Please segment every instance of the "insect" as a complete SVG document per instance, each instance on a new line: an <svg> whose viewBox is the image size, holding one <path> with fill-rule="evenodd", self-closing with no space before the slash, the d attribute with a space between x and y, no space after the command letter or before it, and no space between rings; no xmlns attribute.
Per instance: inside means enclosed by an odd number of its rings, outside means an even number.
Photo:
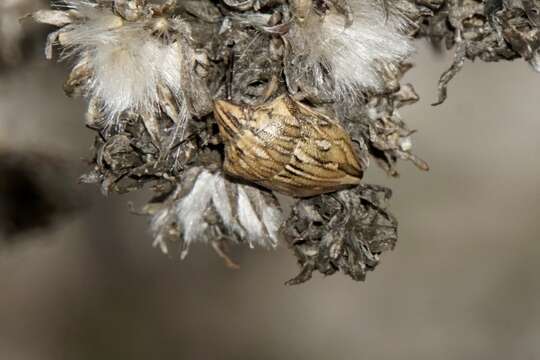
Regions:
<svg viewBox="0 0 540 360"><path fill-rule="evenodd" d="M231 176L258 184L272 190L296 197L307 197L334 191L359 184L363 174L363 170L353 148L350 137L337 122L286 95L282 95L274 100L256 107L236 105L223 100L214 101L214 112L225 147L224 171Z"/></svg>

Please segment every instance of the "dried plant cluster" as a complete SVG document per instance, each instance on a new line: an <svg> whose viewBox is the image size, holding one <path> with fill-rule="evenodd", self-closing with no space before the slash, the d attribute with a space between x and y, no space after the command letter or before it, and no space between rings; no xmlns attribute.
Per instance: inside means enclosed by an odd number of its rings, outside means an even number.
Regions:
<svg viewBox="0 0 540 360"><path fill-rule="evenodd" d="M436 47L443 45L448 49L455 48L455 53L452 65L441 77L439 84L439 98L436 104L440 104L447 98L447 85L464 64L466 58L472 60L478 58L484 61L512 60L518 58L522 58L528 62L536 72L540 72L540 56L539 52L540 42L539 26L540 22L540 3L536 0L441 0L429 2L429 16L424 18L416 35L429 38Z"/></svg>
<svg viewBox="0 0 540 360"><path fill-rule="evenodd" d="M291 247L301 267L301 273L288 283L294 284L307 281L315 270L327 275L340 271L359 281L378 264L382 252L393 248L397 240L397 221L386 209L390 189L360 183L371 158L391 176L397 176L396 163L399 159L409 160L424 171L428 164L411 153L413 133L399 116L398 109L419 100L412 85L399 83L411 65L406 61L413 52L413 38L422 36L456 49L455 62L440 80L440 101L444 100L447 84L468 57L490 61L523 57L537 69L537 13L533 1L353 0L169 0L155 4L144 0L67 0L54 3L52 9L33 12L34 20L60 28L49 35L45 54L50 59L56 46L60 58L74 62L73 69L63 88L68 96L85 96L89 102L85 125L97 132L90 172L82 177L83 182L100 184L103 193L124 193L147 187L156 195L142 210L152 216L151 228L157 246L167 253L176 248L184 258L192 242L208 242L232 266L226 248L235 243L273 247L283 241Z"/></svg>

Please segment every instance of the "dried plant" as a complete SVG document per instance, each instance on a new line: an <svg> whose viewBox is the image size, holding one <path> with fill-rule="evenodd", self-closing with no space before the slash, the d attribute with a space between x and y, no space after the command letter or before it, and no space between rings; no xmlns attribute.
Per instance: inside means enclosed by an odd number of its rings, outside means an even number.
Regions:
<svg viewBox="0 0 540 360"><path fill-rule="evenodd" d="M193 167L183 173L181 181L164 199L160 198L146 206L145 210L154 216L151 227L155 237L155 245L159 246L163 252L168 253L168 243L180 238L181 258L186 257L190 242L199 241L211 242L218 250L226 247L225 239L236 242L246 241L251 248L255 245L270 247L274 247L278 244L280 226L283 220L283 216L276 199L269 193L260 191L250 186L234 183L227 180L218 172L213 173L202 167Z"/></svg>
<svg viewBox="0 0 540 360"><path fill-rule="evenodd" d="M400 159L409 160L424 171L429 165L412 153L412 134L397 110L419 100L411 84L400 84L403 74L412 66L406 62L413 51L414 38L428 37L436 47L442 42L457 52L451 68L442 75L439 85L439 103L445 100L447 84L468 58L492 61L522 57L538 70L538 10L533 0L169 0L154 4L145 0L66 0L53 2L53 9L33 12L34 20L60 28L49 35L45 54L50 59L56 46L60 60L71 59L75 65L63 88L68 95L88 98L86 125L97 132L91 171L82 177L83 182L100 184L103 192L123 193L148 187L156 194L142 211L152 216L151 227L156 246L169 253L175 244L183 258L192 242L207 242L231 265L227 245L233 243L274 247L280 242L289 244L301 267L301 273L288 283L295 284L308 280L315 270L327 275L340 271L359 281L377 266L382 252L393 248L397 240L397 220L385 209L391 190L361 183L362 174L368 169L370 157L391 176L397 176L396 162ZM296 198L291 206L279 201L270 190Z"/></svg>
<svg viewBox="0 0 540 360"><path fill-rule="evenodd" d="M512 60L520 57L527 61L535 71L540 72L540 55L538 51L540 44L540 36L538 29L540 22L540 4L534 0L452 0L444 1L430 1L428 12L430 16L425 18L420 27L417 35L429 38L434 45L439 47L442 42L448 49L455 48L454 60L451 66L441 77L439 84L439 98L436 104L441 104L447 97L447 86L450 81L464 65L465 59L473 60L477 58L486 61Z"/></svg>

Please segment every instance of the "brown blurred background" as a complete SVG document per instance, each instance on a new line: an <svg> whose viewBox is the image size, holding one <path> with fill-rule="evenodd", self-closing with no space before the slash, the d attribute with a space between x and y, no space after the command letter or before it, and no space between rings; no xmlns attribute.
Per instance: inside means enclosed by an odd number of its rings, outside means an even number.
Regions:
<svg viewBox="0 0 540 360"><path fill-rule="evenodd" d="M408 76L421 96L421 102L401 112L411 127L421 130L414 136L416 153L429 162L433 170L422 174L409 163L401 163L401 178L390 179L372 165L367 180L394 188L391 208L400 221L400 238L396 250L385 255L381 264L362 284L340 275L325 278L318 276L302 286L286 287L282 283L297 273L296 261L283 244L276 252L235 247L234 256L241 264L241 270L228 270L208 246L195 245L185 261L163 255L152 247L146 219L127 212L127 200L141 204L145 196L103 197L97 187L81 185L89 204L46 231L36 230L16 239L18 245L0 245L0 360L108 359L468 359L540 359L540 284L538 280L540 251L540 161L539 76L522 61L501 64L469 63L450 85L448 101L434 108L437 78L448 65L451 57L436 55L423 45L414 60L417 65ZM83 126L84 102L65 98L61 89L67 66L48 63L37 56L0 71L0 145L19 151L44 151L63 156L81 174L86 167L80 159L88 155L94 134Z"/></svg>

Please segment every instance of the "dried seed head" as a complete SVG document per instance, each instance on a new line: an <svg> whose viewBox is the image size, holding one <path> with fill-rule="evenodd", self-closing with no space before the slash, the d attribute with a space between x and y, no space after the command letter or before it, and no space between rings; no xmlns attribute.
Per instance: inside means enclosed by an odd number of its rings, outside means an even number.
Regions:
<svg viewBox="0 0 540 360"><path fill-rule="evenodd" d="M393 249L397 240L397 221L386 209L386 204L391 195L390 189L378 186L368 185L361 185L353 189L341 191L330 196L324 195L308 199L302 199L293 207L291 215L283 225L282 229L297 257L302 270L299 275L287 282L290 286L307 281L315 270L328 276L340 271L358 281L364 281L368 271L373 271L380 261L380 253Z"/></svg>
<svg viewBox="0 0 540 360"><path fill-rule="evenodd" d="M155 238L155 245L160 247L164 252L169 252L169 238L180 238L181 256L185 258L191 243L203 241L217 243L222 242L226 239L246 242L251 246L276 247L279 240L279 231L283 218L276 199L272 195L247 185L231 183L220 174L211 172L199 167L193 167L182 175L180 182L164 201L160 198L160 202L147 207L147 211L153 215L152 228Z"/></svg>
<svg viewBox="0 0 540 360"><path fill-rule="evenodd" d="M330 88L334 100L350 101L360 96L366 91L383 91L385 87L384 75L388 64L397 64L405 60L413 51L411 40L405 33L410 25L409 20L403 16L390 4L386 10L380 1L351 0L345 10L342 6L332 6L320 16L313 12L302 21L293 22L284 38L291 44L291 57L285 70L287 75L290 89L293 93L300 90L305 92L307 87L312 87L320 91ZM298 85L301 89L294 89Z"/></svg>
<svg viewBox="0 0 540 360"><path fill-rule="evenodd" d="M224 170L228 174L295 197L306 197L337 190L359 184L362 176L362 168L353 148L350 137L337 122L285 95L259 107L240 106L224 101L215 101L214 111L225 145L225 157Z"/></svg>
<svg viewBox="0 0 540 360"><path fill-rule="evenodd" d="M66 85L67 93L82 94L92 99L96 98L103 107L102 111L110 121L116 120L125 112L130 111L144 115L159 113L162 106L161 88L166 87L169 93L174 94L174 102L179 108L177 114L188 114L180 107L188 107L184 98L184 79L182 75L184 47L188 46L186 41L171 41L171 37L189 36L189 27L182 20L162 14L155 17L149 9L143 8L146 2L138 0L115 1L113 8L81 0L72 0L67 3L69 9L62 14L58 11L42 11L33 15L36 20L65 26L50 36L49 54L54 41L58 42L63 50L63 58L76 57L78 61Z"/></svg>

